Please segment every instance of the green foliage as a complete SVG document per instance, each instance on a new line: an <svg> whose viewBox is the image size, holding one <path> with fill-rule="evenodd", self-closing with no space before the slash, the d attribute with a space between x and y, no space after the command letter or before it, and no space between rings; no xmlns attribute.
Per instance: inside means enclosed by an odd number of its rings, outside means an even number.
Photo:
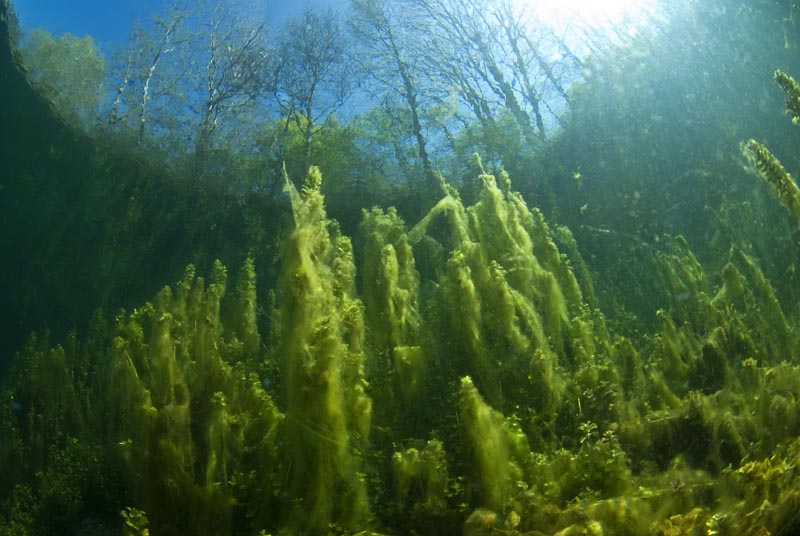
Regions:
<svg viewBox="0 0 800 536"><path fill-rule="evenodd" d="M428 360L421 345L421 321L418 300L420 282L411 245L406 234L404 222L393 208L385 212L377 208L364 212L360 229L363 242L363 273L375 275L363 278L362 288L367 315L368 339L375 354L375 370L371 371L374 380L404 403L400 406L411 412L423 409L415 406L415 401L425 381ZM393 379L388 376L389 370L394 370ZM397 420L387 416L387 422Z"/></svg>
<svg viewBox="0 0 800 536"><path fill-rule="evenodd" d="M395 452L392 457L392 467L394 475L398 505L398 509L402 511L410 507L413 515L441 515L447 507L447 490L448 480L446 458L443 444L437 440L432 440L427 442L422 450L411 447L401 452Z"/></svg>
<svg viewBox="0 0 800 536"><path fill-rule="evenodd" d="M354 126L342 123L333 115L313 136L310 148L311 164L319 168L325 177L321 190L326 197L326 210L349 232L355 232L361 209L370 207L387 197L388 187L380 173L380 164L371 153L360 145L359 137L363 134ZM265 149L269 148L273 153L274 157L269 164L267 184L282 185L284 164L287 173L298 188L306 177L308 169L304 169L306 146L304 119L300 116L296 121L291 119L276 121L268 126L267 130L259 135L259 145ZM266 180L261 176L259 181Z"/></svg>
<svg viewBox="0 0 800 536"><path fill-rule="evenodd" d="M475 473L477 492L477 506L496 511L502 511L512 503L512 492L517 482L522 479L522 472L518 464L513 461L512 455L515 446L520 446L522 451L528 451L524 444L525 439L523 434L504 422L502 414L490 407L482 398L470 378L466 376L461 379L460 400L460 411L467 442L477 469ZM521 440L524 445L514 445Z"/></svg>
<svg viewBox="0 0 800 536"><path fill-rule="evenodd" d="M21 48L31 82L54 107L58 113L69 120L75 121L86 130L94 126L99 109L99 103L102 96L105 73L105 62L102 54L91 36L77 37L67 32L57 39L43 29L35 29L26 35Z"/></svg>
<svg viewBox="0 0 800 536"><path fill-rule="evenodd" d="M476 122L459 131L453 142L453 155L446 168L448 176L459 177L460 189L468 202L473 202L480 193L481 185L475 174L463 164L468 162L473 154L481 154L495 170L505 169L511 176L519 177L520 181L533 181L542 174L538 172L540 166L541 144L531 140L527 140L518 122L507 112L501 111L489 122L482 123Z"/></svg>
<svg viewBox="0 0 800 536"><path fill-rule="evenodd" d="M751 139L745 144L762 178L768 185L777 198L789 211L798 224L800 224L800 189L795 181L778 160L764 145ZM786 95L786 112L792 115L792 123L797 125L800 112L800 87L794 79L777 69L774 76L776 81Z"/></svg>
<svg viewBox="0 0 800 536"><path fill-rule="evenodd" d="M278 446L274 438L284 419L252 370L253 361L241 361L248 340L257 335L252 332L252 313L248 307L237 308L241 316L230 323L231 331L226 333L220 321L220 304L226 289L226 269L217 262L207 289L203 278L195 277L194 268L190 266L174 292L168 287L161 291L154 302L117 319L117 334L112 344L107 397L111 420L108 424L110 439L127 470L127 485L134 503L143 507L153 527L193 527L196 533L228 532L234 525L234 512L243 476L256 469L266 477L279 470ZM239 284L236 302L241 304L254 299L251 284ZM247 261L240 278L249 282L253 276L251 261ZM260 506L267 511L275 508L276 499L270 496ZM240 514L256 520L256 512L246 510ZM271 484L251 482L255 489ZM245 334L244 342L237 338L236 333ZM256 354L249 357L257 362Z"/></svg>

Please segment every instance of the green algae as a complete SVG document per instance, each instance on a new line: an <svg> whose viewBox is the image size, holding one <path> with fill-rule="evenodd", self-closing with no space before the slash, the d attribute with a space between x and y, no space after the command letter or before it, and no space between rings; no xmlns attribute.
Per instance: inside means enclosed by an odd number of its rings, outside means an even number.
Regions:
<svg viewBox="0 0 800 536"><path fill-rule="evenodd" d="M256 266L246 258L230 297L226 269L218 262L207 284L190 266L181 280L141 308L119 315L110 334L99 316L93 338L54 347L35 337L19 355L5 398L26 404L24 413L4 409L2 453L7 481L38 488L36 474L52 474L85 500L90 490L58 460L70 451L73 468L88 463L88 453L69 447L78 438L99 452L123 486L116 498L127 532L191 530L195 534L406 532L436 534L445 527L471 534L691 533L701 527L718 530L739 524L755 535L792 527L791 506L797 501L792 478L800 416L793 401L800 398L800 369L793 362L800 345L794 318L785 314L756 261L734 247L716 289L679 236L662 256L665 285L688 296L660 314L662 329L638 341L612 334L600 312L585 301L570 255L560 254L555 235L542 216L511 190L507 177L482 174L483 191L471 207L449 194L410 230L394 211L367 211L360 227L363 269L357 273L351 242L325 214L319 172L314 169L300 192L287 181L295 225L284 241L281 277L270 304L274 311L266 340L259 329ZM435 269L419 274L418 255L435 250L450 252Z"/></svg>
<svg viewBox="0 0 800 536"><path fill-rule="evenodd" d="M301 193L297 192L287 178L296 227L285 244L284 267L279 290L282 323L280 352L286 372L287 406L287 441L291 446L292 467L288 491L294 502L285 530L289 533L319 533L332 523L351 531L366 525L370 516L364 476L360 456L369 442L371 400L365 391L363 338L364 334L363 305L354 295L354 269L350 240L329 229L331 223L325 216L319 171L312 167Z"/></svg>

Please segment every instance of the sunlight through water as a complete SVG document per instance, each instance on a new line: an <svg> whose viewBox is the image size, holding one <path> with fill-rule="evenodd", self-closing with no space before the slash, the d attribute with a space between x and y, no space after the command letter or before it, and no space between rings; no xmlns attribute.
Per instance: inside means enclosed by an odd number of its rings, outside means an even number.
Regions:
<svg viewBox="0 0 800 536"><path fill-rule="evenodd" d="M552 27L557 31L565 31L579 29L603 34L612 33L619 35L632 35L642 26L646 24L648 14L653 13L655 0L513 0L520 12L526 14L535 16Z"/></svg>

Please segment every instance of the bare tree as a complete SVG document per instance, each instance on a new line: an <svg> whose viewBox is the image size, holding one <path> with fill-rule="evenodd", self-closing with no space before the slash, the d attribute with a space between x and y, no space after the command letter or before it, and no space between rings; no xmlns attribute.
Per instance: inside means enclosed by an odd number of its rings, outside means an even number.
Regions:
<svg viewBox="0 0 800 536"><path fill-rule="evenodd" d="M157 26L162 30L161 34L161 38L152 56L149 67L145 72L142 81L142 88L140 102L139 124L138 139L141 144L147 120L147 105L150 98L151 83L163 55L172 51L172 39L176 30L180 25L183 19L184 15L182 11L177 11L170 21L157 21Z"/></svg>
<svg viewBox="0 0 800 536"><path fill-rule="evenodd" d="M462 52L458 54L436 59L449 61L459 68L469 71L478 85L470 88L473 95L485 87L509 112L527 135L532 134L530 115L520 102L515 91L513 79L509 79L509 71L504 64L508 56L497 36L489 18L492 8L487 0L452 0L448 3L435 0L417 0L417 4L432 18L436 20L439 32L432 34L430 42L434 51L444 49L451 53L454 46Z"/></svg>
<svg viewBox="0 0 800 536"><path fill-rule="evenodd" d="M492 127L498 109L503 109L514 119L523 135L530 140L545 138L547 118L559 120L558 111L568 103L567 90L561 81L561 75L565 70L577 68L577 57L569 52L565 43L531 13L527 13L515 3L505 0L492 1L484 0L408 0L435 22L424 39L422 50L430 77L437 73L456 88L465 106L485 128Z"/></svg>
<svg viewBox="0 0 800 536"><path fill-rule="evenodd" d="M278 43L278 61L274 71L277 75L277 94L283 114L295 123L304 137L305 144L304 169L308 169L312 161L312 143L315 133L324 128L327 121L343 104L357 85L354 71L349 64L345 50L347 37L340 21L332 10L319 12L307 7L300 15L286 22L282 28Z"/></svg>
<svg viewBox="0 0 800 536"><path fill-rule="evenodd" d="M405 102L410 118L411 132L414 138L426 182L431 189L438 188L438 180L433 171L421 120L422 114L421 103L423 91L421 84L426 78L422 76L414 62L416 52L406 38L410 35L417 38L424 30L424 21L419 18L408 18L408 5L388 0L352 0L351 4L354 14L351 26L360 43L359 53L363 52L362 64L371 77L383 88L395 93Z"/></svg>
<svg viewBox="0 0 800 536"><path fill-rule="evenodd" d="M269 72L272 52L267 40L267 18L252 20L243 18L240 11L221 1L216 4L207 23L206 44L205 79L200 128L196 143L196 155L201 160L210 143L210 138L218 126L222 114L241 111L274 90Z"/></svg>
<svg viewBox="0 0 800 536"><path fill-rule="evenodd" d="M173 72L169 75L162 75L164 59L168 55L175 53L177 47L189 40L188 34L181 31L183 24L190 15L187 6L174 4L167 15L154 17L152 27L147 28L139 26L133 30L131 42L125 54L125 68L109 113L108 124L114 125L121 120L120 114L123 107L127 108L129 116L136 116L138 144L143 143L146 131L149 124L150 102L160 95L167 94L178 81L180 77Z"/></svg>
<svg viewBox="0 0 800 536"><path fill-rule="evenodd" d="M273 56L267 38L267 21L265 13L225 0L188 2L180 0L166 14L153 19L152 23L138 26L134 31L127 49L118 54L119 83L111 104L108 119L110 125L124 124L135 131L138 143L160 148L163 152L173 155L182 166L186 157L193 161L193 166L202 166L216 130L226 115L242 114L260 98L273 94L269 64Z"/></svg>

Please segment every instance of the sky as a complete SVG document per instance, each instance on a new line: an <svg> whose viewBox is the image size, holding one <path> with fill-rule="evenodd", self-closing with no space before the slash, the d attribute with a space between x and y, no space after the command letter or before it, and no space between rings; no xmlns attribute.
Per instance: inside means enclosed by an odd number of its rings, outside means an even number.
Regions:
<svg viewBox="0 0 800 536"><path fill-rule="evenodd" d="M89 34L101 48L107 49L111 46L125 43L135 22L148 19L150 14L170 3L163 0L11 0L12 5L19 18L23 32L42 27L54 35L70 32L80 37ZM300 0L271 0L270 12L275 22L300 11L307 4ZM338 0L308 0L309 4L325 6L335 4Z"/></svg>
<svg viewBox="0 0 800 536"><path fill-rule="evenodd" d="M10 0L19 18L21 27L25 31L40 27L45 29L55 35L70 32L81 37L90 33L98 44L105 45L125 42L134 21L146 17L148 13L157 9L163 0L76 0L71 2L67 0Z"/></svg>
<svg viewBox="0 0 800 536"><path fill-rule="evenodd" d="M69 31L80 37L89 34L103 50L108 51L118 45L126 43L135 22L150 19L151 15L164 7L173 4L173 0L10 0L19 18L23 32L39 27L57 36ZM630 14L648 4L652 0L537 0L536 6L542 19L556 28L568 22L576 14L585 19L615 19L626 14ZM266 6L273 23L278 23L288 17L301 11L304 6L324 7L348 4L348 0L250 0ZM511 0L521 8L533 6L530 0Z"/></svg>

